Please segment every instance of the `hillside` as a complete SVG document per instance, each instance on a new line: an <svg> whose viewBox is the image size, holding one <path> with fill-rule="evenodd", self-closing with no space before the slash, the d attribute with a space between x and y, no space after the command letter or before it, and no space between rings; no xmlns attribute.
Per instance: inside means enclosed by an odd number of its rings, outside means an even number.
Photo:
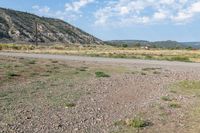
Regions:
<svg viewBox="0 0 200 133"><path fill-rule="evenodd" d="M37 24L38 36L38 42L41 43L61 43L72 44L76 43L81 44L102 44L102 41L87 33L61 20L57 19L41 17L28 13L12 10L8 9L0 8L0 41L1 43L10 42L31 43L35 42L36 30L36 26Z"/></svg>

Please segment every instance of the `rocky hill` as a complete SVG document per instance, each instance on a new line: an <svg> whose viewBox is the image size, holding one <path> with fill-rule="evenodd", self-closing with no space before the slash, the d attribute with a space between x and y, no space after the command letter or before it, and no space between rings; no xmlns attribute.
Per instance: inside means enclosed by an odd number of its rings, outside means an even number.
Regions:
<svg viewBox="0 0 200 133"><path fill-rule="evenodd" d="M41 17L37 16L33 14L17 11L8 9L0 8L0 41L1 43L10 42L19 43L34 43L36 39L36 35L39 43L59 43L72 44L76 43L81 44L102 44L102 41L87 33L61 20L57 19ZM37 24L37 29L36 27Z"/></svg>

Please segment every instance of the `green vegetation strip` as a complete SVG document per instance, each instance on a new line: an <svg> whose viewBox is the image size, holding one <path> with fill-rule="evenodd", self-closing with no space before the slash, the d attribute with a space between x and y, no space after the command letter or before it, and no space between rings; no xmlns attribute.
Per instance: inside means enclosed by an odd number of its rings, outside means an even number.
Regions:
<svg viewBox="0 0 200 133"><path fill-rule="evenodd" d="M171 92L185 94L198 95L199 97L200 93L200 81L196 81L184 80L186 81L181 81L175 84L171 85Z"/></svg>

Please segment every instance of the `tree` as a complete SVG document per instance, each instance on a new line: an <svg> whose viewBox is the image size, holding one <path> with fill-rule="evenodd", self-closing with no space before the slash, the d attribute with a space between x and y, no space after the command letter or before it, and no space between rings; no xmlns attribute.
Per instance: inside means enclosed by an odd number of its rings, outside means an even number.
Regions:
<svg viewBox="0 0 200 133"><path fill-rule="evenodd" d="M127 46L128 48L128 44L122 44L122 47L126 48Z"/></svg>
<svg viewBox="0 0 200 133"><path fill-rule="evenodd" d="M141 44L140 43L136 43L135 46L136 47L141 47Z"/></svg>

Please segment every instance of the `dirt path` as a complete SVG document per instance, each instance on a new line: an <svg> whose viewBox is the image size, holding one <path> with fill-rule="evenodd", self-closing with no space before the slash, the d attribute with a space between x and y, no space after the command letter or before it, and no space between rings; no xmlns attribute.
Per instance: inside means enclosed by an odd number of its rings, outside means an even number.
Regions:
<svg viewBox="0 0 200 133"><path fill-rule="evenodd" d="M18 53L4 52L0 52L0 56L4 56L19 57L35 58L46 59L52 59L68 61L79 61L96 62L103 62L116 63L137 64L152 65L156 65L173 66L178 66L195 67L199 67L200 65L200 63L193 63L179 62L173 61L175 62L169 61L164 61L148 60L130 59L117 59L111 58L93 57L75 56L60 55L42 54L36 54Z"/></svg>

